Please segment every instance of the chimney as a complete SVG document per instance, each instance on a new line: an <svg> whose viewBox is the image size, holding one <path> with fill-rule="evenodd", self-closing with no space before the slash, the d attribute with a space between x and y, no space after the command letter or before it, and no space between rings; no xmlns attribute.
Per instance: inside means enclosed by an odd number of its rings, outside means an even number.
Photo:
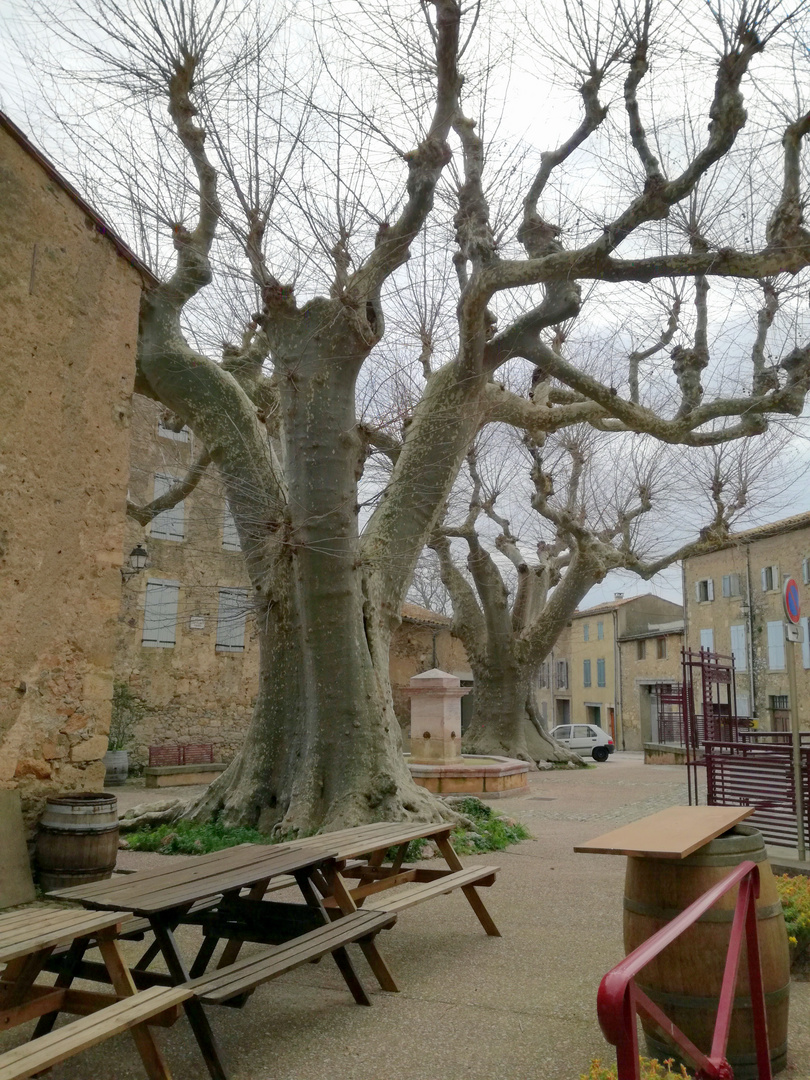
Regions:
<svg viewBox="0 0 810 1080"><path fill-rule="evenodd" d="M614 595L614 599L616 600L620 600L624 598L624 593L622 592L615 592Z"/></svg>

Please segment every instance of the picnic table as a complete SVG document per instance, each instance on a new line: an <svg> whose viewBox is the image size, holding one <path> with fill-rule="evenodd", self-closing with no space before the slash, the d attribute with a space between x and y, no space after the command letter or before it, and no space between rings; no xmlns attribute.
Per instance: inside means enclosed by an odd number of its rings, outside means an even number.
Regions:
<svg viewBox="0 0 810 1080"><path fill-rule="evenodd" d="M378 932L393 925L397 914L377 910L362 911L348 901L330 916L323 903L320 890L340 899L344 897L334 846L323 836L319 844L300 847L293 845L242 845L199 857L182 866L154 869L57 891L52 895L79 902L87 908L141 916L154 934L154 941L131 969L130 976L136 987L175 987L189 991L182 1003L212 1079L226 1080L227 1075L203 1003L242 1005L257 986L297 966L331 954L356 1002L371 1004L345 947L358 942L383 988L395 990L396 985L373 940ZM189 967L184 960L173 931L181 924L200 925L204 939ZM274 878L290 876L303 894L303 905L262 899ZM105 981L109 976L103 965L80 961L63 978L88 978ZM248 940L272 946L239 960L241 945ZM205 974L217 946L222 939L227 939L216 969ZM169 974L148 970L159 954L163 957ZM132 923L123 932L133 933Z"/></svg>
<svg viewBox="0 0 810 1080"><path fill-rule="evenodd" d="M493 886L499 867L490 865L463 865L449 840L453 825L445 823L431 825L417 822L395 823L382 822L356 827L311 837L295 842L298 850L316 850L325 843L334 850L339 874L335 881L339 894L316 876L315 883L320 886L326 908L346 910L352 905L395 913L460 888L487 934L491 936L501 935L476 887ZM404 862L409 844L418 839L429 840L435 844L446 864L445 868L408 865ZM346 878L359 879L359 884L346 891L346 896L340 891ZM388 891L399 886L405 886L392 895Z"/></svg>
<svg viewBox="0 0 810 1080"><path fill-rule="evenodd" d="M0 962L6 965L0 977L0 1031L37 1018L33 1040L0 1055L0 1080L20 1080L38 1073L76 1053L129 1028L150 1080L170 1080L170 1075L146 1022L169 1024L178 1017L178 1007L192 992L183 988L157 988L146 994L138 994L116 939L127 912L112 910L100 913L54 906L21 909L0 914ZM101 952L106 978L113 986L116 994L71 989L72 973L92 942ZM61 946L67 946L62 972L53 986L36 983L50 956ZM78 1013L82 1018L52 1031L58 1012Z"/></svg>

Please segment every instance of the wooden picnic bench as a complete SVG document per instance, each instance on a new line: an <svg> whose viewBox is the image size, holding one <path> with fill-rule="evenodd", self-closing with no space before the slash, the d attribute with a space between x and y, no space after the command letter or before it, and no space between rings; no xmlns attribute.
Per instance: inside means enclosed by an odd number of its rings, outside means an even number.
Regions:
<svg viewBox="0 0 810 1080"><path fill-rule="evenodd" d="M370 909L397 912L458 889L462 891L487 934L500 937L498 929L476 888L493 886L499 867L489 865L463 865L450 842L451 826L447 824L391 823L375 823L294 841L298 850L317 850L319 845L326 845L337 852L337 864L340 870L338 889L342 878L359 879L359 884L348 890L349 898L336 896L331 886L321 887L326 908L346 910L350 903ZM406 865L404 861L409 843L425 838L435 844L446 863L446 868ZM389 890L401 885L406 887L397 893L389 894ZM385 865L388 854L394 848L394 854L389 865Z"/></svg>
<svg viewBox="0 0 810 1080"><path fill-rule="evenodd" d="M334 850L322 841L317 848L304 850L291 845L243 845L197 858L180 867L161 868L61 890L53 895L77 901L94 910L111 908L146 918L156 938L132 969L131 978L136 986L174 986L188 992L182 1004L213 1080L226 1080L226 1073L202 1002L243 1004L257 986L297 966L331 954L353 997L360 1004L371 1004L345 947L357 941L384 989L397 988L376 946L375 935L395 922L395 913L347 910L346 917L333 922L312 881L328 881L341 892ZM185 965L173 933L177 926L188 923L201 926L204 940L189 968ZM288 904L262 900L270 884L278 875L292 875L303 896L304 904ZM83 961L72 966L70 978L106 979L104 966ZM274 947L238 961L238 954L244 941L272 942ZM220 941L227 941L214 972L204 974ZM159 953L164 958L168 975L148 969Z"/></svg>
<svg viewBox="0 0 810 1080"><path fill-rule="evenodd" d="M33 1040L0 1055L0 1080L22 1080L125 1030L130 1030L150 1080L171 1080L169 1072L147 1024L170 1023L177 1019L179 1005L192 995L186 987L157 988L146 995L138 993L115 940L126 913L114 910L101 913L53 906L21 909L0 914L0 961L6 964L0 976L0 1031L37 1019ZM106 980L112 983L116 994L71 989L72 973L92 942L101 950ZM60 974L52 986L36 983L50 956L63 945L67 945ZM56 1030L51 1030L59 1012L77 1013L82 1017Z"/></svg>

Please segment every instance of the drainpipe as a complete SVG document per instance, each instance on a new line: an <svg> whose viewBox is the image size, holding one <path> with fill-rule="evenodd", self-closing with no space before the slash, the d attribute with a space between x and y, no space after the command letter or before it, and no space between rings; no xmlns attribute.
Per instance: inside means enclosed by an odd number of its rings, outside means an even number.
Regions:
<svg viewBox="0 0 810 1080"><path fill-rule="evenodd" d="M436 643L437 635L438 631L434 630L432 633L432 669L438 669L437 651L437 647Z"/></svg>
<svg viewBox="0 0 810 1080"><path fill-rule="evenodd" d="M618 613L615 607L612 613L614 628L614 714L617 725L617 738L619 730L621 734L621 749L625 751L625 739L623 719L622 677L621 666L621 654L618 639Z"/></svg>
<svg viewBox="0 0 810 1080"><path fill-rule="evenodd" d="M756 685L754 659L754 607L752 595L751 567L750 562L750 545L745 545L746 557L747 620L748 628L748 653L749 675L749 687L751 698L751 713L753 719L757 717Z"/></svg>

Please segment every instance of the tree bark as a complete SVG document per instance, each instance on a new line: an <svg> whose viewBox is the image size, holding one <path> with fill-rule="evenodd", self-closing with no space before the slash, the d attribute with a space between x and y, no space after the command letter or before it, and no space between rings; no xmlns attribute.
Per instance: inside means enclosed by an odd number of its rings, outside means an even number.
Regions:
<svg viewBox="0 0 810 1080"><path fill-rule="evenodd" d="M481 664L471 660L475 691L475 706L473 719L464 735L463 748L465 753L499 755L518 759L536 764L540 762L571 762L582 764L581 759L551 738L533 722L530 710L533 692L531 670L513 661Z"/></svg>

